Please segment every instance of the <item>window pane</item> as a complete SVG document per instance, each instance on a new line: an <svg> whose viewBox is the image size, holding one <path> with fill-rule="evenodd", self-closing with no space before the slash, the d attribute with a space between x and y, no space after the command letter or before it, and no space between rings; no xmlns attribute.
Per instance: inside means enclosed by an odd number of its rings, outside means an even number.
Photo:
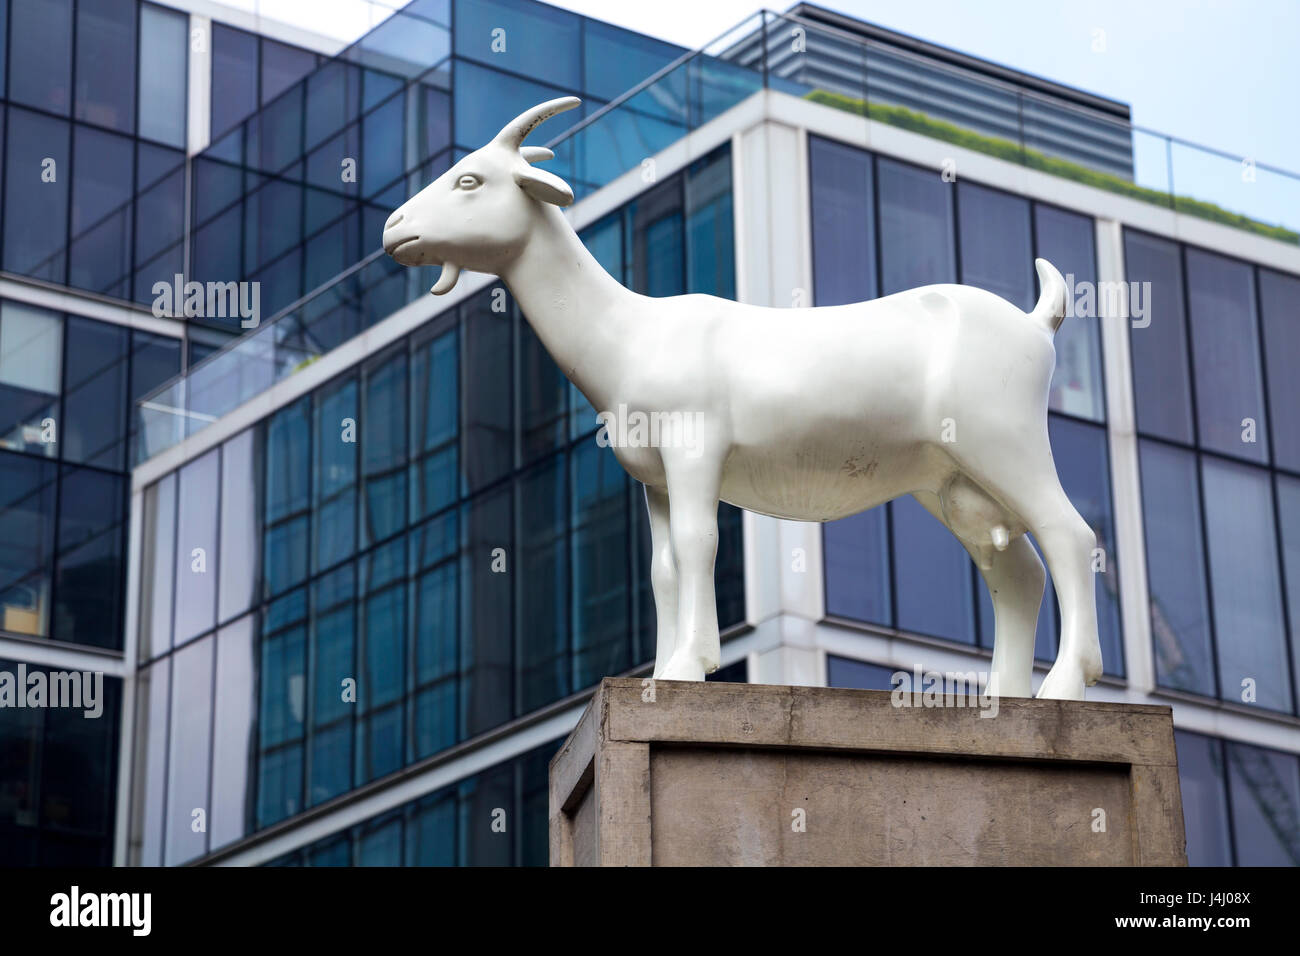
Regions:
<svg viewBox="0 0 1300 956"><path fill-rule="evenodd" d="M57 455L60 422L58 422L63 348L63 320L59 314L11 301L0 302L0 447L52 458Z"/></svg>
<svg viewBox="0 0 1300 956"><path fill-rule="evenodd" d="M144 494L144 517L141 598L141 624L139 642L140 661L144 661L171 648L175 541L176 473L172 472L148 487Z"/></svg>
<svg viewBox="0 0 1300 956"><path fill-rule="evenodd" d="M456 816L457 806L454 789L446 789L431 795L417 805L406 825L406 854L407 866L456 866Z"/></svg>
<svg viewBox="0 0 1300 956"><path fill-rule="evenodd" d="M119 471L125 469L126 433L127 353L129 342L129 329L69 315L67 327L68 341L62 441L64 460L90 464Z"/></svg>
<svg viewBox="0 0 1300 956"><path fill-rule="evenodd" d="M211 88L211 137L214 142L234 125L254 112L258 106L258 39L255 35L213 22L211 34L212 45Z"/></svg>
<svg viewBox="0 0 1300 956"><path fill-rule="evenodd" d="M141 672L137 678L134 768L132 787L131 850L132 863L143 866L161 866L163 862L163 836L166 817L164 806L167 786L166 767L168 740L167 732L172 658L168 657Z"/></svg>
<svg viewBox="0 0 1300 956"><path fill-rule="evenodd" d="M251 782L249 774L255 719L257 676L255 671L254 646L255 615L249 615L222 629L217 636L212 778L212 806L209 821L211 849L215 850L243 836L251 826Z"/></svg>
<svg viewBox="0 0 1300 956"><path fill-rule="evenodd" d="M458 446L459 420L459 374L456 330L416 346L412 359L411 417L412 439L411 517L414 522L421 520L455 501L459 491Z"/></svg>
<svg viewBox="0 0 1300 956"><path fill-rule="evenodd" d="M520 448L523 463L528 464L558 448L564 440L565 396L571 386L545 349L531 326L520 315L518 333L519 352L520 426Z"/></svg>
<svg viewBox="0 0 1300 956"><path fill-rule="evenodd" d="M307 805L315 805L347 791L352 787L352 739L353 713L358 701L365 701L365 694L358 681L354 700L344 699L344 681L358 679L355 656L356 632L356 577L354 564L349 563L317 580L312 587L313 599L311 646L311 755Z"/></svg>
<svg viewBox="0 0 1300 956"><path fill-rule="evenodd" d="M300 79L313 70L316 64L316 56L313 52L263 38L261 54L261 101L263 105L268 104Z"/></svg>
<svg viewBox="0 0 1300 956"><path fill-rule="evenodd" d="M924 285L956 281L953 217L952 185L944 182L936 171L878 158L877 169L880 208L881 294L886 295Z"/></svg>
<svg viewBox="0 0 1300 956"><path fill-rule="evenodd" d="M1056 416L1049 416L1049 430L1053 456L1062 485L1071 502L1095 533L1101 554L1093 557L1094 577L1099 633L1105 673L1121 676L1125 674L1121 621L1115 525L1112 512L1108 445L1106 430Z"/></svg>
<svg viewBox="0 0 1300 956"><path fill-rule="evenodd" d="M187 97L188 93L188 15L143 3L140 8L139 135L179 148L186 146Z"/></svg>
<svg viewBox="0 0 1300 956"><path fill-rule="evenodd" d="M176 572L175 643L179 644L211 628L215 623L215 583L220 563L217 547L217 503L219 492L219 449L215 449L187 464L179 472Z"/></svg>
<svg viewBox="0 0 1300 956"><path fill-rule="evenodd" d="M674 60L684 52L681 48L657 39L648 37L595 20L587 19L582 24L584 71L583 82L588 93L600 99L610 100L627 91Z"/></svg>
<svg viewBox="0 0 1300 956"><path fill-rule="evenodd" d="M212 699L213 637L208 637L179 650L173 657L173 674L171 699L166 841L165 865L177 865L206 852L206 833L193 831L194 811L201 810L205 818L207 814Z"/></svg>
<svg viewBox="0 0 1300 956"><path fill-rule="evenodd" d="M4 268L9 271L62 283L65 276L65 254L70 173L69 124L65 121L10 107L8 113L7 146L5 180Z"/></svg>
<svg viewBox="0 0 1300 956"><path fill-rule="evenodd" d="M607 675L622 673L634 664L629 639L629 556L632 548L628 536L628 478L611 451L590 441L578 445L572 453L571 516L572 581L566 586L573 597L572 625L573 641L573 689L591 686ZM521 640L530 642L538 636L532 626L526 623L521 627ZM563 590L566 585L561 578L553 583ZM523 587L530 591L533 585L525 579ZM556 623L563 623L561 615L556 615Z"/></svg>
<svg viewBox="0 0 1300 956"><path fill-rule="evenodd" d="M463 736L471 736L495 727L512 718L514 697L513 634L511 620L513 576L508 573L493 572L493 564L518 553L513 548L511 496L508 489L482 494L463 510L460 578L462 591L461 648L462 672L461 699Z"/></svg>
<svg viewBox="0 0 1300 956"><path fill-rule="evenodd" d="M975 645L973 616L972 563L961 543L913 498L907 495L889 504L893 529L894 562L897 597L897 628Z"/></svg>
<svg viewBox="0 0 1300 956"><path fill-rule="evenodd" d="M1275 536L1276 532L1268 471L1203 457L1202 464L1206 530L1221 691L1225 699L1245 701L1244 681L1249 680L1256 690L1258 706L1288 712L1293 709Z"/></svg>
<svg viewBox="0 0 1300 956"><path fill-rule="evenodd" d="M72 218L68 268L69 283L79 288L124 297L129 293L133 208L132 204L134 144L130 138L102 132L78 125L75 132L74 155L78 158L72 196Z"/></svg>
<svg viewBox="0 0 1300 956"><path fill-rule="evenodd" d="M266 429L265 446L266 474L264 561L265 589L266 595L274 595L302 581L307 574L308 516L310 509L310 431L311 397L307 396L272 416Z"/></svg>
<svg viewBox="0 0 1300 956"><path fill-rule="evenodd" d="M400 537L378 548L360 561L361 589L363 599L358 667L359 709L357 727L357 782L364 783L395 771L403 765L403 700L406 684L406 541Z"/></svg>
<svg viewBox="0 0 1300 956"><path fill-rule="evenodd" d="M1181 259L1177 243L1125 230L1126 275L1129 282L1151 283L1147 298L1149 326L1131 329L1130 338L1136 421L1140 432L1191 444L1193 436Z"/></svg>
<svg viewBox="0 0 1300 956"><path fill-rule="evenodd" d="M60 493L60 502L54 638L109 648L122 647L121 630L122 592L125 575L123 528L126 490L124 478L94 470L64 466Z"/></svg>
<svg viewBox="0 0 1300 956"><path fill-rule="evenodd" d="M865 301L877 297L875 276L874 200L870 153L815 136L809 138L813 263L816 306L829 306Z"/></svg>
<svg viewBox="0 0 1300 956"><path fill-rule="evenodd" d="M464 340L461 419L463 423L463 457L464 493L471 494L506 474L513 465L513 397L511 383L511 322L509 313L493 312L490 302L490 289L462 306Z"/></svg>
<svg viewBox="0 0 1300 956"><path fill-rule="evenodd" d="M10 0L9 69L8 95L14 101L67 116L71 106L72 20L73 0Z"/></svg>
<svg viewBox="0 0 1300 956"><path fill-rule="evenodd" d="M1270 426L1275 465L1300 472L1300 376L1293 374L1293 366L1300 353L1300 279L1260 268L1258 274L1271 419Z"/></svg>
<svg viewBox="0 0 1300 956"><path fill-rule="evenodd" d="M138 415L134 409L134 403L145 397L180 372L180 339L154 335L136 330L131 333L132 351L130 380L131 416L131 447L128 460L132 464L137 463L139 451L137 445L143 440L145 448L156 448L169 433L173 425L160 417L151 418L151 432L143 436L137 434L140 424ZM151 433L155 430L162 433L156 436Z"/></svg>
<svg viewBox="0 0 1300 956"><path fill-rule="evenodd" d="M1222 757L1222 741L1180 730L1175 732L1175 740L1186 837L1188 863L1192 866L1232 866L1232 857L1228 831L1229 820Z"/></svg>
<svg viewBox="0 0 1300 956"><path fill-rule="evenodd" d="M26 635L47 635L49 626L50 566L54 545L55 481L56 465L40 459L0 452L0 608L3 630Z"/></svg>
<svg viewBox="0 0 1300 956"><path fill-rule="evenodd" d="M571 692L569 650L570 628L567 618L568 570L565 528L566 518L564 456L551 457L545 464L521 477L518 483L519 559L517 637L520 690L519 712L524 714Z"/></svg>
<svg viewBox="0 0 1300 956"><path fill-rule="evenodd" d="M305 589L297 589L271 603L263 617L260 653L258 725L259 738L257 827L264 827L302 810L303 769L303 741L306 683L305 651L307 602Z"/></svg>
<svg viewBox="0 0 1300 956"><path fill-rule="evenodd" d="M1211 696L1216 695L1216 684L1210 650L1209 611L1207 604L1196 463L1194 454L1145 440L1139 444L1142 494L1152 633L1158 685Z"/></svg>
<svg viewBox="0 0 1300 956"><path fill-rule="evenodd" d="M1233 830L1236 849L1236 864L1240 866L1300 866L1300 781L1300 761L1295 754L1279 752L1225 740L1231 797Z"/></svg>
<svg viewBox="0 0 1300 956"><path fill-rule="evenodd" d="M372 362L365 372L365 389L361 447L365 490L364 497L363 546L389 537L405 527L408 496L407 487L407 355L404 343L397 351Z"/></svg>
<svg viewBox="0 0 1300 956"><path fill-rule="evenodd" d="M896 669L832 655L827 655L828 677L827 683L829 687L888 691L893 689L892 675Z"/></svg>
<svg viewBox="0 0 1300 956"><path fill-rule="evenodd" d="M1187 278L1196 388L1196 402L1200 446L1235 456L1263 462L1268 460L1267 432L1261 376L1253 267L1246 264L1190 248L1186 250ZM1254 422L1254 429L1247 433L1246 418Z"/></svg>
<svg viewBox="0 0 1300 956"><path fill-rule="evenodd" d="M887 525L887 508L879 507L840 520L824 524L823 548L825 572L826 610L828 614L865 622L892 626L890 595Z"/></svg>
<svg viewBox="0 0 1300 956"><path fill-rule="evenodd" d="M685 176L687 292L716 295L728 299L735 299L734 258L735 248L730 151L724 147L689 167Z"/></svg>
<svg viewBox="0 0 1300 956"><path fill-rule="evenodd" d="M1028 200L961 180L958 184L958 220L960 228L961 282L995 293L1025 311L1031 311L1037 299L1036 282L1030 228L1030 208Z"/></svg>
<svg viewBox="0 0 1300 956"><path fill-rule="evenodd" d="M1055 336L1056 361L1049 401L1050 409L1098 421L1105 418L1100 333L1100 321L1095 308L1090 315L1068 315ZM1096 288L1095 238L1092 218L1035 203L1035 222L1037 255L1050 261L1067 279L1067 288ZM1035 284L1035 301L1039 292Z"/></svg>
<svg viewBox="0 0 1300 956"><path fill-rule="evenodd" d="M80 0L77 6L76 55L76 118L127 133L133 132L135 119L134 82L136 59L136 1L132 0Z"/></svg>
<svg viewBox="0 0 1300 956"><path fill-rule="evenodd" d="M511 866L513 842L502 833L493 829L494 809L505 808L508 814L514 810L514 767L512 763L501 763L461 782L458 786L460 801L458 834L460 838L460 861L462 865L477 866Z"/></svg>
<svg viewBox="0 0 1300 956"><path fill-rule="evenodd" d="M362 827L357 846L357 866L397 867L402 865L402 820L400 816L395 816L378 823L368 824Z"/></svg>
<svg viewBox="0 0 1300 956"><path fill-rule="evenodd" d="M414 635L415 699L413 711L413 760L428 756L458 741L457 706L457 687L459 672L457 558L458 550L457 514L449 512L413 532L411 538L414 585Z"/></svg>
<svg viewBox="0 0 1300 956"><path fill-rule="evenodd" d="M522 76L544 76L556 85L575 90L582 88L581 19L574 14L541 4L522 5L500 0L458 0L454 6L454 33L455 53ZM472 137L468 142L477 145L481 139Z"/></svg>
<svg viewBox="0 0 1300 956"><path fill-rule="evenodd" d="M259 579L259 561L261 549L259 441L256 428L250 428L224 443L222 453L220 558L218 621L224 621L243 613L256 598Z"/></svg>
<svg viewBox="0 0 1300 956"><path fill-rule="evenodd" d="M1277 475L1278 525L1282 542L1285 589L1291 636L1292 659L1296 670L1292 678L1300 689L1300 480L1286 475Z"/></svg>
<svg viewBox="0 0 1300 956"><path fill-rule="evenodd" d="M314 541L313 570L326 568L351 555L356 545L357 477L357 383L354 377L316 393L315 399L315 460L313 472L313 535Z"/></svg>

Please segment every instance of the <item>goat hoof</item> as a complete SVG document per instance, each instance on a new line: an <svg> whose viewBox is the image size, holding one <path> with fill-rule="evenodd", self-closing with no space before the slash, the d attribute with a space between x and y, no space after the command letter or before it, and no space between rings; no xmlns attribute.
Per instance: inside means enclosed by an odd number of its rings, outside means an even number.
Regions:
<svg viewBox="0 0 1300 956"><path fill-rule="evenodd" d="M1085 697L1085 682L1083 669L1076 665L1057 661L1050 670L1039 689L1036 698L1041 699L1074 700L1082 701Z"/></svg>
<svg viewBox="0 0 1300 956"><path fill-rule="evenodd" d="M706 672L703 663L699 658L693 656L674 654L658 677L663 680L704 681Z"/></svg>

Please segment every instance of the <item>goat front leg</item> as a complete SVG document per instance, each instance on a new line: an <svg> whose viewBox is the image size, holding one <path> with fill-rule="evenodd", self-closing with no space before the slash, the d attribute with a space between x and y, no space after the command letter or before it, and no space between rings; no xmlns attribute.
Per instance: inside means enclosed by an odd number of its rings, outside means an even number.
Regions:
<svg viewBox="0 0 1300 956"><path fill-rule="evenodd" d="M718 543L717 513L721 480L721 462L712 460L705 454L692 457L681 449L665 449L663 455L670 501L669 528L672 553L676 567L677 597L676 643L671 656L659 675L662 679L700 681L720 665L720 648L714 582L714 567Z"/></svg>
<svg viewBox="0 0 1300 956"><path fill-rule="evenodd" d="M675 648L677 629L678 597L677 573L670 538L670 507L668 493L664 490L644 485L651 537L651 557L650 574L655 604L657 633L654 678L661 678Z"/></svg>

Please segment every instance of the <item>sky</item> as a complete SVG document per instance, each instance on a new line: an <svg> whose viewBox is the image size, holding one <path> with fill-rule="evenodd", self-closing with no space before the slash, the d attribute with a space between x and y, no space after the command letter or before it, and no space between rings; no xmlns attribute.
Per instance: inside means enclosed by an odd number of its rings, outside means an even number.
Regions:
<svg viewBox="0 0 1300 956"><path fill-rule="evenodd" d="M1128 103L1136 125L1300 173L1300 0L821 0L821 5L926 40ZM697 49L757 12L763 0L556 0L553 4ZM228 4L347 39L356 38L403 0L222 0Z"/></svg>

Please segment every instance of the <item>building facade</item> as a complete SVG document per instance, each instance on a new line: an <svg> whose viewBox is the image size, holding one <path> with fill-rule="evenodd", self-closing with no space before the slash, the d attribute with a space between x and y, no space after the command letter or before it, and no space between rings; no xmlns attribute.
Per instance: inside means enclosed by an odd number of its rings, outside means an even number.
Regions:
<svg viewBox="0 0 1300 956"><path fill-rule="evenodd" d="M65 6L9 0L0 387L15 394L0 461L1 665L104 671L106 715L96 723L55 710L0 710L0 846L17 862L279 865L544 864L547 765L602 675L648 673L655 631L641 490L597 442L595 412L565 380L498 279L467 275L447 297L429 297L430 270L400 270L376 246L390 211L528 105L574 92L585 104L535 132L579 197L570 219L600 263L628 287L655 296L700 291L781 309L859 301L938 281L979 285L1028 310L1036 298L1032 258L1044 255L1069 276L1072 312L1058 336L1049 430L1065 490L1098 535L1094 565L1106 676L1089 697L1173 705L1191 862L1300 864L1300 396L1285 371L1300 353L1300 211L1237 195L1145 162L1149 133L1129 127L1126 107L803 6L756 17L713 46L693 53L530 0L413 2L349 46L171 5L67 0ZM977 569L958 543L910 497L824 527L721 509L717 582L725 680L889 689L893 671L987 671L993 614ZM139 50L135 83L78 83L99 69L91 18L111 18ZM24 230L44 158L69 171L50 232ZM192 308L154 316L155 287L179 274L210 291ZM259 315L217 314L213 284L257 284ZM1054 656L1058 616L1049 584L1038 624L1039 679ZM37 83L14 63L38 42L69 53ZM106 161L120 145L127 171L113 181ZM937 100L984 106L939 113ZM1007 102L1036 121L1010 123Z"/></svg>

